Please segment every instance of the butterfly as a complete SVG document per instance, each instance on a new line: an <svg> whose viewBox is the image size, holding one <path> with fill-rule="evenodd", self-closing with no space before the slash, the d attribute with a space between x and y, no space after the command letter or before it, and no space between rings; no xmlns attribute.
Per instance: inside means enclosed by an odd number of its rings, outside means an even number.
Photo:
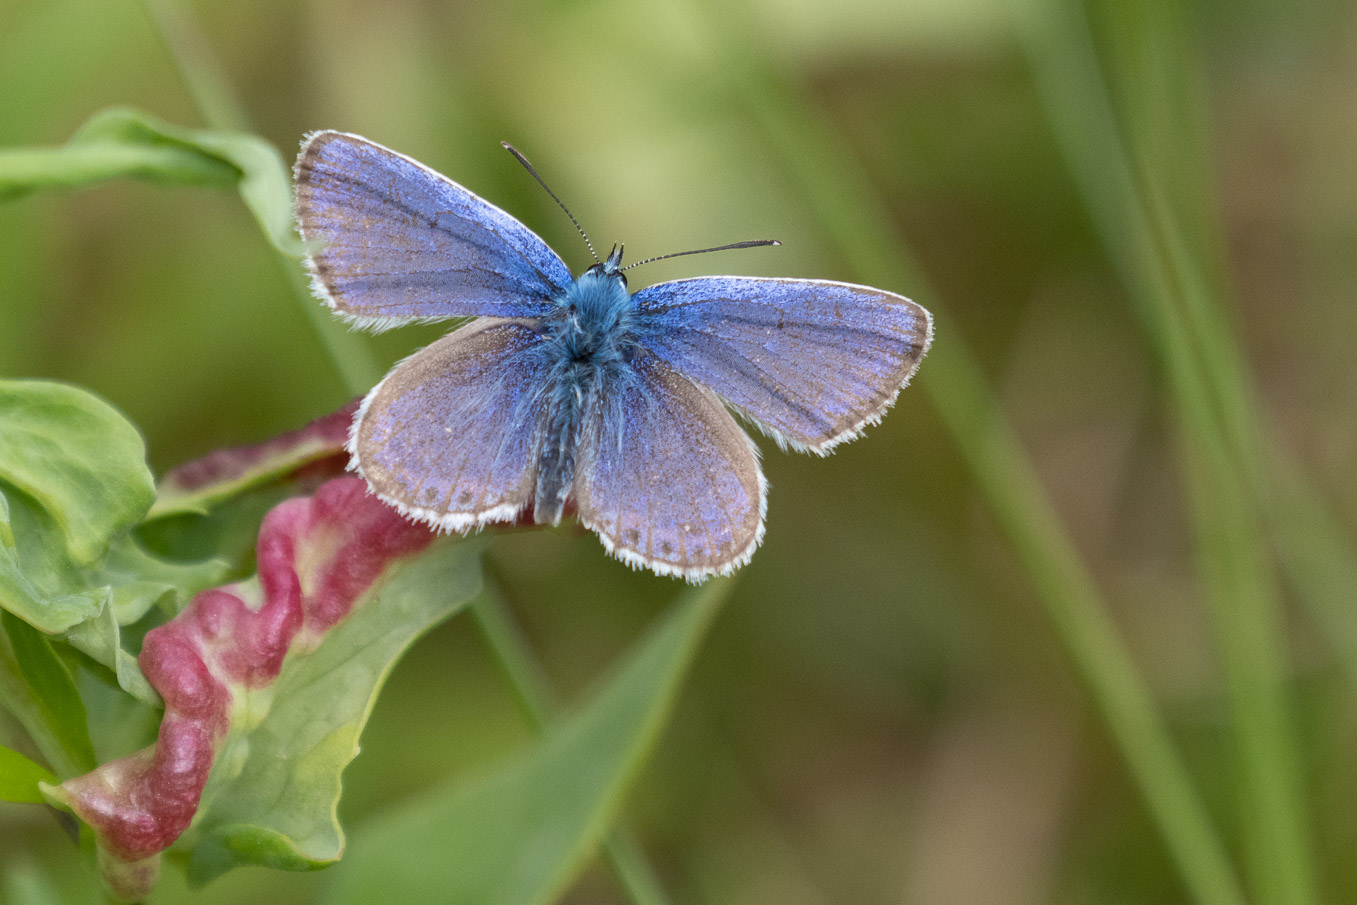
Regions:
<svg viewBox="0 0 1357 905"><path fill-rule="evenodd" d="M783 447L823 455L878 421L915 372L932 339L931 315L909 299L880 289L824 280L715 276L681 279L629 291L620 245L575 278L561 258L536 234L507 213L419 162L357 135L323 130L306 135L295 168L297 220L316 296L352 325L377 331L415 322L475 318L397 364L361 403L350 433L351 464L375 494L408 516L444 531L465 532L490 523L523 520L556 525L570 507L612 554L630 565L697 582L746 564L763 537L767 490L756 446L732 414L733 410ZM505 145L562 207L566 208L522 155ZM779 244L764 239L701 251Z"/></svg>

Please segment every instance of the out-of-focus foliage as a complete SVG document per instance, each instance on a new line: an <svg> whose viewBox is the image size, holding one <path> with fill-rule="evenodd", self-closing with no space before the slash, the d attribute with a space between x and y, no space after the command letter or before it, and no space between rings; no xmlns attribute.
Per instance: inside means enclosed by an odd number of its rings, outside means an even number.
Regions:
<svg viewBox="0 0 1357 905"><path fill-rule="evenodd" d="M751 108L749 60L775 72L834 129L844 170L862 170L944 306L937 342L963 338L980 362L1152 689L1218 830L1237 855L1249 838L1227 680L1207 609L1192 506L1194 472L1181 459L1181 400L1052 117L1035 50L1068 61L1040 5L996 2L505 2L258 0L228 4L169 0L196 16L202 34L173 34L191 60L204 40L252 128L289 156L306 130L354 130L428 163L523 219L580 269L589 259L568 221L496 143L508 139L527 154L600 244L625 240L632 258L750 238L779 237L783 248L663 261L631 273L632 285L713 271L859 280L786 154ZM825 461L764 450L771 491L768 534L706 642L677 713L630 802L629 817L664 885L679 903L1190 902L1189 893L1081 678L928 398L928 362L884 422ZM1357 120L1351 113L1357 14L1349 3L1243 4L1199 2L1183 20L1191 66L1139 46L1152 85L1107 73L1131 145L1153 160L1204 160L1204 182L1163 171L1171 202L1195 197L1218 224L1184 223L1187 247L1221 266L1206 275L1225 308L1256 408L1347 532L1357 521L1353 284L1357 284ZM219 447L263 441L340 407L350 399L259 226L232 192L115 182L87 192L34 194L0 205L0 377L45 377L90 387L142 429L155 473ZM186 127L205 125L147 9L131 0L8 0L0 6L0 147L62 145L95 110L129 104ZM470 623L458 618L421 640L390 677L346 780L340 815L351 828L521 748L531 734ZM592 538L565 528L496 535L490 562L562 697L579 700L677 587L608 560ZM1334 652L1349 643L1296 606L1287 625L1287 707L1303 767L1306 844L1325 901L1357 899L1354 691ZM87 895L60 826L32 806L0 803L0 896ZM325 878L237 870L197 893L198 901L315 901ZM1092 14L1092 44L1113 58L1160 4ZM385 366L439 334L420 326L364 341ZM568 894L573 903L626 901L602 869ZM1158 102L1205 131L1136 133ZM180 872L168 869L156 902L187 897ZM0 716L0 745L24 737ZM425 839L423 857L440 858L440 839Z"/></svg>

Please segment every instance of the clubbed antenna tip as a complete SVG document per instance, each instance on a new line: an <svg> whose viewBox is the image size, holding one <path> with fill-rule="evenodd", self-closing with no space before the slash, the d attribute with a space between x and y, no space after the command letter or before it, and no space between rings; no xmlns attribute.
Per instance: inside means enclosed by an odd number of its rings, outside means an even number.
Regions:
<svg viewBox="0 0 1357 905"><path fill-rule="evenodd" d="M772 246L781 246L781 242L777 240L767 239L763 240L749 240L715 247L662 255L642 260L620 269L625 270L656 261L680 256L691 255L728 250L757 247Z"/></svg>

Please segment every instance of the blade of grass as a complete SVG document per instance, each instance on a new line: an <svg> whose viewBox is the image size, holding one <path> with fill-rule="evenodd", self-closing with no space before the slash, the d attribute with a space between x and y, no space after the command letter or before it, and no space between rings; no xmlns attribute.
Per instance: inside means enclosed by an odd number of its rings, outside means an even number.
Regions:
<svg viewBox="0 0 1357 905"><path fill-rule="evenodd" d="M682 679L732 584L719 580L682 593L642 636L587 702L536 743L475 781L454 783L367 821L353 836L354 847L330 888L334 902L367 903L384 893L413 900L543 905L556 901L591 856L617 815L619 804L672 711ZM441 840L444 851L432 859L419 850L430 839Z"/></svg>
<svg viewBox="0 0 1357 905"><path fill-rule="evenodd" d="M8 612L0 612L0 702L26 731L54 773L63 778L79 775L94 768L96 760L88 729L86 709L69 669L52 648L46 636Z"/></svg>
<svg viewBox="0 0 1357 905"><path fill-rule="evenodd" d="M59 780L45 767L8 748L0 746L0 801L23 803L46 803L39 787L39 783L58 784Z"/></svg>
<svg viewBox="0 0 1357 905"><path fill-rule="evenodd" d="M1220 289L1185 296L1182 317L1191 318L1194 343L1199 347L1233 461L1244 470L1257 499L1267 501L1263 513L1284 573L1334 649L1351 685L1357 689L1357 614L1350 604L1357 595L1357 545L1281 440L1274 425L1262 421L1250 375L1243 366L1220 300ZM1145 223L1124 213L1135 188L1102 84L1083 79L1098 61L1079 58L1093 53L1086 37L1082 50L1056 38L1061 26L1049 9L1045 28L1026 21L1022 32L1037 84L1049 112L1051 124L1112 263L1136 305L1153 340L1163 348L1165 327L1150 301L1156 291L1142 262L1150 252ZM1198 237L1197 247L1212 246Z"/></svg>
<svg viewBox="0 0 1357 905"><path fill-rule="evenodd" d="M1186 264L1187 290L1181 294L1180 315L1197 353L1223 440L1257 502L1284 574L1334 650L1352 685L1357 689L1357 637L1352 600L1357 597L1357 540L1346 530L1284 442L1276 425L1268 420L1226 309L1227 293L1215 205L1210 197L1203 106L1197 86L1201 78L1183 37L1193 32L1186 7L1165 4L1146 7L1142 27L1133 32L1120 28L1111 33L1136 34L1151 28L1141 42L1160 49L1153 58L1135 48L1116 55L1123 61L1145 60L1121 79L1152 94L1152 101L1135 105L1148 121L1127 133L1132 137L1156 131L1181 140L1139 142L1160 153L1153 157L1139 151L1141 180L1177 175L1172 188L1149 181L1154 200L1174 199L1169 220L1182 240L1180 257ZM1158 79L1147 80L1147 68L1159 73ZM1108 8L1124 16L1116 5Z"/></svg>
<svg viewBox="0 0 1357 905"><path fill-rule="evenodd" d="M220 63L191 14L182 10L178 0L143 0L143 6L154 25L157 33L175 63L179 75L204 120L214 128L243 132L250 132L250 120Z"/></svg>
<svg viewBox="0 0 1357 905"><path fill-rule="evenodd" d="M1262 492L1261 435L1246 370L1201 253L1215 245L1207 212L1191 209L1192 200L1206 198L1200 165L1172 136L1199 131L1199 123L1176 121L1173 114L1196 106L1164 95L1195 82L1182 40L1186 22L1166 15L1167 7L1137 8L1135 18L1109 24L1104 52L1133 97L1114 100L1083 7L1055 2L1024 31L1032 68L1056 130L1094 219L1164 361L1180 419L1197 550L1233 713L1245 806L1241 819L1251 877L1259 902L1303 904L1316 899L1298 759L1289 721L1284 617L1260 520L1271 492ZM1282 550L1303 580L1316 573L1314 564L1296 558L1296 525L1288 523ZM1291 510L1298 523L1312 522L1313 513L1299 514ZM1163 173L1174 173L1178 185L1168 187Z"/></svg>
<svg viewBox="0 0 1357 905"><path fill-rule="evenodd" d="M538 733L544 733L559 717L560 704L543 669L518 625L491 574L486 574L482 593L470 607L470 611L501 671L509 682L526 717ZM634 834L619 822L604 840L603 851L616 878L634 905L668 905L669 899Z"/></svg>
<svg viewBox="0 0 1357 905"><path fill-rule="evenodd" d="M805 102L768 58L755 33L730 7L723 7L719 16L708 4L702 33L729 85L738 92L742 110L762 130L824 230L859 278L889 287L904 288L933 311L941 328L919 383L968 462L997 519L1022 560L1036 592L1073 657L1138 786L1193 899L1205 905L1242 905L1244 898L1232 865L1127 649L1118 636L1103 599L1049 501L1032 466L985 381L981 369L954 330L948 331L944 307L929 287L868 177L849 157L822 112Z"/></svg>
<svg viewBox="0 0 1357 905"><path fill-rule="evenodd" d="M1271 551L1264 545L1256 500L1227 441L1212 422L1210 390L1205 376L1182 360L1191 356L1180 333L1178 342L1171 342L1173 363L1169 369L1182 421L1199 562L1207 587L1207 597L1234 718L1234 729L1241 762L1241 822L1255 895L1262 904L1303 905L1317 901L1300 769L1291 723L1284 611L1272 569ZM1163 216L1153 218L1167 258L1177 259L1170 282L1170 292L1193 293L1180 242L1175 242L1173 225Z"/></svg>

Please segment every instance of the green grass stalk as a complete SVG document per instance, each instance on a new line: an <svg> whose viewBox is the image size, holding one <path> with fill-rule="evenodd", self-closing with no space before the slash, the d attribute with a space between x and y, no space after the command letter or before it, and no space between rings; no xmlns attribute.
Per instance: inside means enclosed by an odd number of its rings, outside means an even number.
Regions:
<svg viewBox="0 0 1357 905"><path fill-rule="evenodd" d="M823 113L804 100L759 48L756 34L726 8L719 18L708 8L704 33L716 56L724 81L738 91L741 109L765 135L826 234L859 278L892 288L905 288L935 313L940 333L918 382L969 463L977 483L1027 571L1035 591L1074 660L1134 778L1193 899L1202 905L1243 905L1242 888L1212 822L1092 578L1050 504L1030 462L986 382L981 368L947 320L942 302L928 286L904 239L861 166L853 161Z"/></svg>
<svg viewBox="0 0 1357 905"><path fill-rule="evenodd" d="M1256 900L1277 905L1303 905L1315 901L1315 881L1286 689L1285 620L1263 528L1261 432L1242 359L1201 255L1216 244L1207 211L1192 208L1192 199L1207 198L1201 168L1176 136L1200 125L1175 121L1173 116L1196 108L1166 88L1194 84L1181 37L1184 24L1153 9L1111 28L1103 50L1134 96L1114 102L1084 10L1077 4L1055 2L1024 30L1030 62L1056 133L1110 255L1141 312L1167 374L1181 425L1187 488L1199 562L1232 712L1240 765L1244 847ZM1179 181L1169 188L1166 173Z"/></svg>

